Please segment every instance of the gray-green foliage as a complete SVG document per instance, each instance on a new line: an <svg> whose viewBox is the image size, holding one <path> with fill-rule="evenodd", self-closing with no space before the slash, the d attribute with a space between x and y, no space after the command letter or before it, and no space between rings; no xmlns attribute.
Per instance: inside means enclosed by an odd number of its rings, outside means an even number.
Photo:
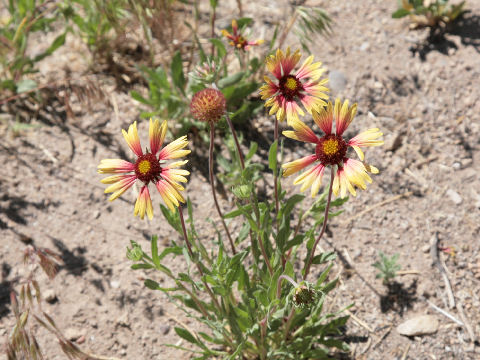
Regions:
<svg viewBox="0 0 480 360"><path fill-rule="evenodd" d="M372 265L380 271L375 277L383 279L383 284L388 284L395 278L396 274L401 268L400 264L397 263L400 254L394 254L393 256L389 257L380 251L379 254L380 260L376 262Z"/></svg>
<svg viewBox="0 0 480 360"><path fill-rule="evenodd" d="M186 245L174 242L159 252L156 236L152 237L151 246L148 252L133 240L127 251L127 257L134 262L131 268L147 270L149 278L144 282L147 288L164 292L188 317L206 326L210 331L191 331L182 327L175 327L177 335L195 346L195 351L176 345L169 345L194 353L194 359L210 359L214 357L225 359L328 359L333 347L345 351L349 349L338 337L348 317L340 315L342 310L332 313L325 310L329 292L335 287L337 280L328 277L336 253L320 253L313 258L313 264L321 270L311 288L316 300L309 306L295 307L293 300L296 289L288 282L280 282L280 297L277 297L278 278L283 274L300 282L319 227L323 222L323 215L327 200L327 190L309 206L303 209L304 194L289 195L279 187L280 209L276 215L274 201L257 198L257 189L258 164L251 160L256 148L254 144L245 169L239 173L237 182L239 186L248 184L253 201L246 201L244 197L237 197L235 209L224 215L225 219L237 222L241 226L236 235L236 243L239 250L234 256L224 245L224 240L219 232L215 237L206 238L199 235L195 226L192 203L187 201L188 216L186 225L189 241L192 245L193 257L189 255ZM161 206L162 212L167 221L180 235L182 231L179 215ZM167 257L179 258L186 266L186 271L178 273L169 268L167 264L177 260L166 261ZM338 207L347 200L337 199L331 203L330 217L339 215ZM272 268L270 272L261 253L259 240L261 241ZM279 171L275 157L271 155L268 168ZM159 284L157 271L168 278L164 285ZM299 255L301 247L307 250L307 256L302 260ZM299 265L302 271L295 271L295 264ZM197 270L198 265L202 269L203 277ZM311 226L303 226L308 218ZM207 284L214 294L207 292Z"/></svg>
<svg viewBox="0 0 480 360"><path fill-rule="evenodd" d="M304 50L310 52L309 48L315 41L314 35L328 36L332 31L332 20L326 11L320 8L314 7L297 6L295 10L298 16L294 30L294 32L297 36Z"/></svg>

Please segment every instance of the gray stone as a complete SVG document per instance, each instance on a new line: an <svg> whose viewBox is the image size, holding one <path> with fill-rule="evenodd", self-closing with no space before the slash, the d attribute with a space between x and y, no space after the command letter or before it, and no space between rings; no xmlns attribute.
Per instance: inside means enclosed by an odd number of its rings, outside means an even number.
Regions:
<svg viewBox="0 0 480 360"><path fill-rule="evenodd" d="M166 324L164 324L159 326L159 331L160 329L161 334L165 335L168 334L171 328L170 325Z"/></svg>
<svg viewBox="0 0 480 360"><path fill-rule="evenodd" d="M397 326L397 332L402 335L407 336L417 336L424 335L433 334L437 332L439 326L439 322L436 316L430 315L422 315L410 319Z"/></svg>
<svg viewBox="0 0 480 360"><path fill-rule="evenodd" d="M329 76L329 80L328 85L332 91L337 93L342 91L346 87L347 83L347 79L343 73L337 70L331 70Z"/></svg>

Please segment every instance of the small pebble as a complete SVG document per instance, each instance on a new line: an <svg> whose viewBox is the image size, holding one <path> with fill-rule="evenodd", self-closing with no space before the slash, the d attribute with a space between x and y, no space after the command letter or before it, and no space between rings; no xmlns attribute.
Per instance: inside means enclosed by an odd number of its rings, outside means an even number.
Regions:
<svg viewBox="0 0 480 360"><path fill-rule="evenodd" d="M58 300L55 291L52 289L47 289L43 294L45 301L51 304L55 303Z"/></svg>
<svg viewBox="0 0 480 360"><path fill-rule="evenodd" d="M446 194L451 200L451 201L457 205L460 205L462 202L462 198L457 192L452 189L448 189L446 193Z"/></svg>

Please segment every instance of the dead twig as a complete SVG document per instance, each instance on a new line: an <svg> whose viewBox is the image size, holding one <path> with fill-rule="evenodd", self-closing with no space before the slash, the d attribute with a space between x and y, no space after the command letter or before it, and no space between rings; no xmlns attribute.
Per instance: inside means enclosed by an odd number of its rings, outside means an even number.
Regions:
<svg viewBox="0 0 480 360"><path fill-rule="evenodd" d="M348 310L345 310L346 313L359 325L365 328L365 329L371 333L375 332L374 331L371 327L368 326L365 322L358 318L358 317Z"/></svg>
<svg viewBox="0 0 480 360"><path fill-rule="evenodd" d="M430 249L430 253L432 260L432 265L437 267L441 274L445 284L447 294L448 302L448 306L450 309L455 307L455 300L452 289L451 284L448 277L446 268L445 267L440 260L438 250L438 235L439 234L435 233L431 240Z"/></svg>
<svg viewBox="0 0 480 360"><path fill-rule="evenodd" d="M474 343L476 342L476 337L474 331L465 314L461 300L459 300L456 305L457 311L458 311L466 329L469 335L471 342Z"/></svg>
<svg viewBox="0 0 480 360"><path fill-rule="evenodd" d="M420 271L416 270L405 270L401 271L397 271L396 274L397 275L417 275L421 274Z"/></svg>
<svg viewBox="0 0 480 360"><path fill-rule="evenodd" d="M342 225L345 225L358 218L363 216L367 213L377 208L394 201L398 200L402 198L411 196L414 193L410 191L403 194L400 194L392 197L388 199L382 201L369 207L353 216L349 219L342 223Z"/></svg>
<svg viewBox="0 0 480 360"><path fill-rule="evenodd" d="M374 344L372 347L372 351L373 350L385 339L392 329L393 327L393 325L390 325L388 328L382 335Z"/></svg>
<svg viewBox="0 0 480 360"><path fill-rule="evenodd" d="M427 301L427 302L433 309L450 319L456 323L461 326L464 326L464 323L459 320L452 315L446 311L438 307L434 304L428 300Z"/></svg>
<svg viewBox="0 0 480 360"><path fill-rule="evenodd" d="M409 343L406 348L402 356L401 360L405 360L409 351L410 347L411 347L411 343Z"/></svg>

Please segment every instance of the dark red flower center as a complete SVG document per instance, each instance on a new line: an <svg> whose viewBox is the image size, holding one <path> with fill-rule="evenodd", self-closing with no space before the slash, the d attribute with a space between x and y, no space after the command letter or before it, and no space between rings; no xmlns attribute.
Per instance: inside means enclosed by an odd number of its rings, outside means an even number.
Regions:
<svg viewBox="0 0 480 360"><path fill-rule="evenodd" d="M282 94L286 99L290 101L294 99L303 89L302 83L294 76L292 75L288 75L282 77L279 82L279 87Z"/></svg>
<svg viewBox="0 0 480 360"><path fill-rule="evenodd" d="M334 134L329 134L331 135L326 135L320 139L316 146L316 155L319 161L324 165L333 165L338 164L342 161L346 154L348 146L342 137Z"/></svg>
<svg viewBox="0 0 480 360"><path fill-rule="evenodd" d="M142 181L147 185L150 182L155 182L159 179L162 169L158 160L154 154L148 152L138 158L135 164L135 173L137 178Z"/></svg>

